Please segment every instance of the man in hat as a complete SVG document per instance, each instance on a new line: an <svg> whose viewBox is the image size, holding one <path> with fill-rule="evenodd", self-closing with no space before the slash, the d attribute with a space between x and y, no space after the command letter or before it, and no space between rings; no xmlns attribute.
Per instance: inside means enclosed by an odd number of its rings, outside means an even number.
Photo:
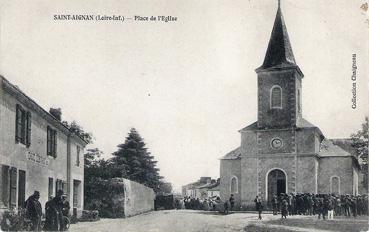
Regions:
<svg viewBox="0 0 369 232"><path fill-rule="evenodd" d="M27 217L31 220L32 224L31 230L34 231L41 231L41 226L42 208L41 204L39 201L40 195L39 191L34 191L34 194L29 197L26 202Z"/></svg>
<svg viewBox="0 0 369 232"><path fill-rule="evenodd" d="M51 219L55 224L54 225L53 230L61 231L64 229L63 212L63 197L64 193L63 190L58 190L55 197L53 198L48 206L51 207L50 210L50 211L54 212Z"/></svg>
<svg viewBox="0 0 369 232"><path fill-rule="evenodd" d="M62 210L62 214L64 217L68 217L69 219L70 204L68 200L67 201L67 196L68 195L64 194L62 196L62 205L63 203ZM63 223L63 229L61 230L65 230L66 229L65 226L67 226ZM63 221L64 223L64 220L62 220Z"/></svg>
<svg viewBox="0 0 369 232"><path fill-rule="evenodd" d="M262 216L261 216L263 208L263 205L261 200L258 195L257 195L255 199L254 199L256 211L258 211L258 219L261 220L262 220Z"/></svg>
<svg viewBox="0 0 369 232"><path fill-rule="evenodd" d="M57 213L56 207L54 204L53 198L51 195L49 198L49 201L46 202L45 207L45 221L44 230L49 231L56 231L58 230Z"/></svg>

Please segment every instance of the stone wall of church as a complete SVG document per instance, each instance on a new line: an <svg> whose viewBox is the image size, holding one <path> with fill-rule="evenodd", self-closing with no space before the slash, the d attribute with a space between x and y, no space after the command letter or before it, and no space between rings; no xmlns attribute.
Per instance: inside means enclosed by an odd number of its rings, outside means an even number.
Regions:
<svg viewBox="0 0 369 232"><path fill-rule="evenodd" d="M234 197L235 199L236 207L239 206L241 193L241 164L240 159L236 159L232 160L221 160L220 165L220 196L222 200L227 200L230 198L231 190L231 179L236 176L237 182L237 192L233 192Z"/></svg>
<svg viewBox="0 0 369 232"><path fill-rule="evenodd" d="M258 158L252 157L243 157L241 160L241 186L242 184L241 195L242 199L240 203L241 204L243 209L250 209L255 210L253 205L255 205L253 201L258 193L258 187L257 182L259 177L258 176L257 170L258 164Z"/></svg>
<svg viewBox="0 0 369 232"><path fill-rule="evenodd" d="M297 153L304 154L313 154L318 152L319 150L319 144L320 144L318 136L315 131L315 128L303 128L305 129L296 130L296 145Z"/></svg>
<svg viewBox="0 0 369 232"><path fill-rule="evenodd" d="M293 185L294 187L294 156L286 156L276 155L273 157L274 156L263 157L259 158L258 166L259 174L258 183L259 181L260 196L267 201L269 198L267 191L268 190L267 185L267 181L269 172L275 169L279 169L286 173L286 184L287 192L293 192L294 190Z"/></svg>
<svg viewBox="0 0 369 232"><path fill-rule="evenodd" d="M340 194L353 194L353 164L352 157L326 157L320 159L319 163L318 186L318 193L330 193L331 187L331 177L335 176L339 177L340 181Z"/></svg>
<svg viewBox="0 0 369 232"><path fill-rule="evenodd" d="M287 153L292 153L295 151L294 132L293 130L271 130L267 131L261 131L257 132L258 136L258 153L261 154L266 154ZM271 142L273 138L277 138L281 139L283 144L281 148L280 149L276 149L272 148L271 143Z"/></svg>
<svg viewBox="0 0 369 232"><path fill-rule="evenodd" d="M255 131L245 131L241 132L241 152L242 156L254 155L257 154L258 150L257 145L257 132Z"/></svg>
<svg viewBox="0 0 369 232"><path fill-rule="evenodd" d="M297 156L296 165L297 163L296 170L296 192L299 193L316 193L317 189L316 188L317 184L318 164L316 161L317 158L314 156Z"/></svg>

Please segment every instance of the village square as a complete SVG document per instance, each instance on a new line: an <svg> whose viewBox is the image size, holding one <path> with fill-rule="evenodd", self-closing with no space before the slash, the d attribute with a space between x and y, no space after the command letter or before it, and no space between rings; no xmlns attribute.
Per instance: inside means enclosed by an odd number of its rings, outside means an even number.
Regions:
<svg viewBox="0 0 369 232"><path fill-rule="evenodd" d="M39 59L53 76L65 75L66 79L55 79L52 84L39 85L27 90L20 80L33 72L26 69L13 73L8 70L18 66L10 54L0 68L0 99L0 231L183 231L308 232L349 231L355 232L368 231L368 112L362 109L361 80L365 76L360 55L344 49L350 55L348 61L348 84L351 80L350 71L355 73L355 107L351 107L351 95L346 107L354 116L348 120L348 113L343 116L342 108L331 113L330 107L344 105L341 94L318 91L320 85L330 86L329 82L344 71L339 67L326 71L333 74L329 77L309 71L304 74L304 64L327 62L314 57L317 51L298 56L300 49L293 49L294 39L318 50L311 34L302 30L290 37L286 28L294 19L284 17L284 9L288 9L289 17L296 8L289 0L260 3L247 3L258 12L253 17L262 13L269 23L261 22L262 17L250 20L256 34L268 42L252 47L247 55L260 63L240 63L239 69L247 70L248 76L239 75L254 86L241 85L242 78L231 79L229 86L213 87L223 76L187 83L191 77L185 73L196 65L193 54L198 54L201 60L208 59L227 70L246 55L239 51L232 62L209 56L203 57L201 48L189 48L186 43L174 43L169 34L155 42L159 49L153 48L149 40L140 41L140 48L122 51L118 48L131 45L137 39L103 42L109 49L95 43L71 39L56 50L57 44L45 44L47 52L36 46L27 52L33 55L35 48L45 56ZM84 61L89 64L83 68L73 63L86 59L82 55L60 67L46 56L52 51L62 54L65 48L66 55L82 46L88 52L102 53L106 62L100 71L94 60ZM53 26L63 27L69 13L58 12ZM181 16L158 16L161 21L183 24ZM223 47L232 36L224 32L222 38L212 35ZM186 55L177 56L170 46L186 47ZM125 60L126 63L114 63L126 53L140 61ZM164 57L164 65L156 67L150 56ZM127 76L142 68L134 80L121 78L121 71ZM24 25L14 28L5 22L4 33L22 29ZM94 26L106 32L118 30L116 26ZM231 101L223 102L223 98L230 96L239 99L242 92L242 99L232 105ZM182 73L185 79L168 80L173 73ZM322 118L328 118L329 126L315 124ZM11 46L13 38L5 33L5 44ZM148 17L135 16L133 21L150 21ZM147 36L148 27L142 26L137 32ZM161 83L157 77L165 74L169 83ZM67 30L77 30L82 25L70 24ZM324 101L326 110L319 108L316 99ZM193 23L192 30L209 30L208 24L196 29ZM115 81L110 81L108 72L117 73ZM73 74L92 77L80 81ZM197 86L215 91L213 96ZM234 47L242 50L245 39ZM207 39L200 46L213 46ZM4 5L2 9L12 10L11 4ZM32 30L38 40L44 36ZM180 37L191 38L178 30ZM232 115L239 120L238 124L232 122ZM297 57L304 57L304 62L298 62ZM238 91L240 85L249 88ZM238 8L233 6L232 10L243 12ZM202 40L201 34L193 41ZM242 20L237 27L244 28ZM209 54L217 50L211 47ZM53 101L62 106L56 108ZM234 30L225 26L225 31ZM198 65L200 70L207 65ZM62 95L66 100L57 100ZM238 108L247 108L241 113ZM154 81L146 79L151 75ZM21 55L19 66L23 64ZM174 68L169 63L179 65ZM220 133L230 133L223 137ZM315 110L316 115L308 113ZM307 37L299 40L298 36Z"/></svg>

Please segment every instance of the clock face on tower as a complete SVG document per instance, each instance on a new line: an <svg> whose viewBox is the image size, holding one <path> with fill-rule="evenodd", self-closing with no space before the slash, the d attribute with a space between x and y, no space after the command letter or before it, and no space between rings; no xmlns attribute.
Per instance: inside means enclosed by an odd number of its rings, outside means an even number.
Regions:
<svg viewBox="0 0 369 232"><path fill-rule="evenodd" d="M272 148L275 149L280 149L283 145L283 141L279 138L274 138L270 141L272 142L270 143Z"/></svg>

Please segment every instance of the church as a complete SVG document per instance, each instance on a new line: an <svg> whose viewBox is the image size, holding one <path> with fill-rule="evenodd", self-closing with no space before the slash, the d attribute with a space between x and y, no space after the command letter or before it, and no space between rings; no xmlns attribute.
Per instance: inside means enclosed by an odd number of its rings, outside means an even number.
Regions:
<svg viewBox="0 0 369 232"><path fill-rule="evenodd" d="M256 69L258 93L257 102L258 106L257 121L240 130L241 138L240 146L227 154L220 159L220 193L221 199L226 200L233 194L236 206L245 209L254 207L254 200L257 195L268 203L272 196L284 193L312 193L316 194L323 193L346 194L358 195L358 180L359 164L356 156L346 151L324 136L320 129L302 117L302 107L301 103L302 91L302 82L304 75L295 60L282 13L279 4L267 50L265 56L263 64Z"/></svg>

